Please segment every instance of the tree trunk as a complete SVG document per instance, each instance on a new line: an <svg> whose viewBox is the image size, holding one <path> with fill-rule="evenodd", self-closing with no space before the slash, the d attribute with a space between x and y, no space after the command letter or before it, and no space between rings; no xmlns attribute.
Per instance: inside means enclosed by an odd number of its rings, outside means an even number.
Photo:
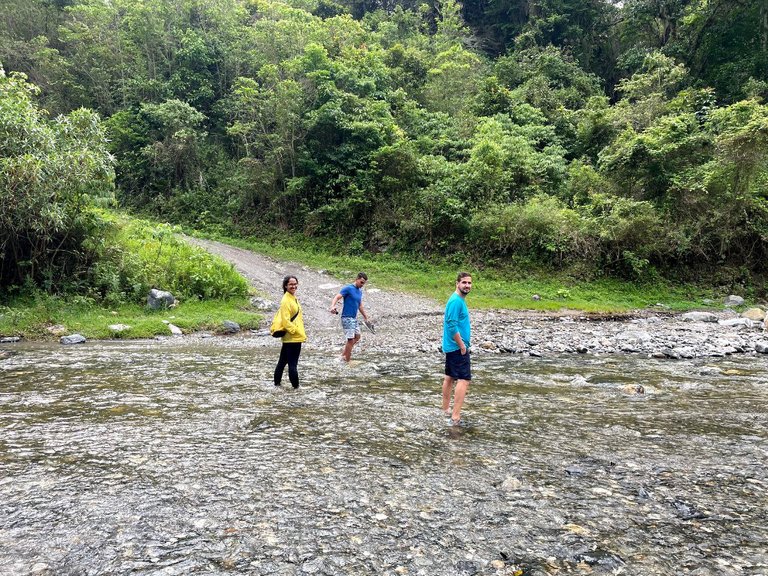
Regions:
<svg viewBox="0 0 768 576"><path fill-rule="evenodd" d="M762 52L765 53L768 49L768 0L762 0L760 7L760 43Z"/></svg>

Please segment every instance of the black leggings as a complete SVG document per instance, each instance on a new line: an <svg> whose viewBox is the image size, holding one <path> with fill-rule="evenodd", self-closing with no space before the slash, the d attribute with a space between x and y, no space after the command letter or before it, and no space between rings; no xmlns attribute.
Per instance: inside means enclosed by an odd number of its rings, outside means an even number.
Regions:
<svg viewBox="0 0 768 576"><path fill-rule="evenodd" d="M289 379L294 389L299 387L298 363L301 350L301 342L291 343L283 342L280 355L274 374L274 382L276 386L280 385L285 366L288 365Z"/></svg>

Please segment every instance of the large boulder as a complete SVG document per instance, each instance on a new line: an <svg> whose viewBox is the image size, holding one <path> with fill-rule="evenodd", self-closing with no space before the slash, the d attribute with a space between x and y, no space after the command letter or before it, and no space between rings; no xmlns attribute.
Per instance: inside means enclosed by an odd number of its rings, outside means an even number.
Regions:
<svg viewBox="0 0 768 576"><path fill-rule="evenodd" d="M750 308L742 312L741 316L748 319L755 321L763 321L766 317L766 312L760 308L754 307L755 308Z"/></svg>
<svg viewBox="0 0 768 576"><path fill-rule="evenodd" d="M745 301L742 297L735 295L730 295L724 299L724 305L727 307L736 307L744 305Z"/></svg>
<svg viewBox="0 0 768 576"><path fill-rule="evenodd" d="M693 312L689 312L682 315L682 319L685 321L696 322L713 322L713 323L718 321L718 317L714 314L707 312L699 312L695 311Z"/></svg>
<svg viewBox="0 0 768 576"><path fill-rule="evenodd" d="M176 300L173 295L169 292L152 288L150 291L147 298L147 306L151 309L155 310L168 308L176 304Z"/></svg>

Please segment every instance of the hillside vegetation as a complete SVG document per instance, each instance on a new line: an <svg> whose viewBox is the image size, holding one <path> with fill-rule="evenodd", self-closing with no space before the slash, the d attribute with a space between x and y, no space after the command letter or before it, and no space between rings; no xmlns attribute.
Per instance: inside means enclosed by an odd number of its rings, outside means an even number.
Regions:
<svg viewBox="0 0 768 576"><path fill-rule="evenodd" d="M314 242L345 254L384 253L484 269L553 271L584 279L611 277L646 281L666 277L762 291L768 245L768 50L768 2L727 2L570 0L395 2L231 0L1 0L0 15L0 273L4 287L32 285L48 290L131 295L123 280L99 264L110 252L101 248L107 224L94 208L115 203L160 219L223 235Z"/></svg>

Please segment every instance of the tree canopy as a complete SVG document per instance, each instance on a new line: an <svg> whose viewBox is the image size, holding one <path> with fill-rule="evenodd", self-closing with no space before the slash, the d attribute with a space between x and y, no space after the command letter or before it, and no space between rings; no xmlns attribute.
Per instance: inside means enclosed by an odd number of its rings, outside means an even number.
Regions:
<svg viewBox="0 0 768 576"><path fill-rule="evenodd" d="M429 257L461 254L485 265L515 260L639 278L663 269L714 270L725 265L743 275L761 275L768 252L767 162L768 0L693 2L685 0L541 0L457 1L261 0L0 0L0 61L3 65L0 122L2 128L3 282L19 282L14 262L35 262L41 253L85 232L86 204L108 201L114 190L119 203L179 222L241 234L293 234L335 242L340 249L399 252Z"/></svg>

